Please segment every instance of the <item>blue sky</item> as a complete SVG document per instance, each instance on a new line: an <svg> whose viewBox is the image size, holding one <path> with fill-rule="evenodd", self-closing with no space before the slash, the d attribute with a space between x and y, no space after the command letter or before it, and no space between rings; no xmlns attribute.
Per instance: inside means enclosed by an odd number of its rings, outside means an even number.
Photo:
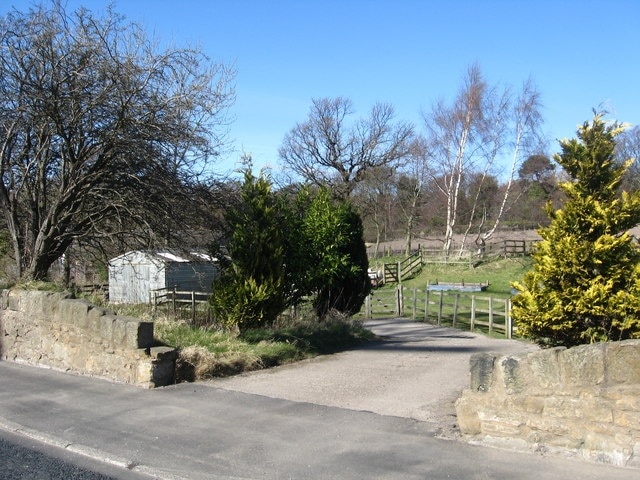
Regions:
<svg viewBox="0 0 640 480"><path fill-rule="evenodd" d="M278 149L286 132L307 118L312 98L341 96L351 98L359 116L365 115L377 101L393 104L398 120L414 122L419 132L422 128L421 112L428 111L436 99L452 100L469 65L477 63L490 84L500 83L518 87L531 75L542 96L545 130L551 139L574 136L577 125L591 118L593 108L603 105L611 112L610 118L640 125L640 0L438 0L321 0L116 0L116 10L161 38L178 46L197 45L212 59L235 64L237 70L236 87L237 101L231 113L235 117L230 134L235 150L218 166L221 173L235 169L242 151L252 154L256 167L278 167ZM97 12L103 11L109 0L66 0L71 9L81 4ZM12 6L23 11L34 2L19 0L0 0L0 13L4 14ZM549 154L558 151L557 142L552 141Z"/></svg>

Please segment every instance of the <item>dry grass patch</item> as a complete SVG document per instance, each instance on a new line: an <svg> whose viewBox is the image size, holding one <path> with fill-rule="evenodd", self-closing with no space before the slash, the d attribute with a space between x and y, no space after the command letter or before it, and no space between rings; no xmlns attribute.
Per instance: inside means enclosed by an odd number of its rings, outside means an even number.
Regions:
<svg viewBox="0 0 640 480"><path fill-rule="evenodd" d="M195 345L180 349L176 367L177 382L210 379L216 377L223 377L237 374L246 371L256 370L264 367L258 356L246 354L217 354L210 351L204 347Z"/></svg>
<svg viewBox="0 0 640 480"><path fill-rule="evenodd" d="M169 311L154 310L148 305L111 305L119 314L154 322L154 331L157 343L178 348L177 373L178 381L193 381L228 376L295 362L319 355L337 352L374 339L375 335L364 328L361 323L337 314L326 320L321 322L314 318L295 320L285 317L274 327L249 330L240 334L214 326L205 327L195 325L183 320L176 320Z"/></svg>
<svg viewBox="0 0 640 480"><path fill-rule="evenodd" d="M156 321L156 337L161 342L178 348L179 354L177 367L178 381L192 381L233 375L248 371L256 370L295 362L318 355L344 350L375 338L373 334L364 328L360 323L345 319L322 322L308 321L293 322L287 326L250 330L239 335L222 330L191 326L183 322L165 321Z"/></svg>

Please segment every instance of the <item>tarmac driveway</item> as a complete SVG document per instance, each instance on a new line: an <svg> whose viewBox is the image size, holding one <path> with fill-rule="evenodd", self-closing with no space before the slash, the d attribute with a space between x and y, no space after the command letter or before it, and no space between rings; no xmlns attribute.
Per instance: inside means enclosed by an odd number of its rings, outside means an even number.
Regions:
<svg viewBox="0 0 640 480"><path fill-rule="evenodd" d="M454 402L470 383L469 360L472 354L482 352L509 354L537 349L534 345L521 341L492 339L484 335L400 319L368 320L365 325L384 340L353 350L320 357L294 364L222 379L215 379L205 383L218 388L276 398L407 418L428 422L430 431L437 435L451 438L457 435Z"/></svg>

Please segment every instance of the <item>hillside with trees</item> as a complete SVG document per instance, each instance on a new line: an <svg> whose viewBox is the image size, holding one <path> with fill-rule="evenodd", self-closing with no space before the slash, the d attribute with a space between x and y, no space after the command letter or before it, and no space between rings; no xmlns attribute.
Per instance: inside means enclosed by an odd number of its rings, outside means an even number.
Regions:
<svg viewBox="0 0 640 480"><path fill-rule="evenodd" d="M620 228L632 228L638 220L625 209L625 221L616 219L622 212L606 210L598 221L573 210L577 191L567 187L567 178L585 179L583 173L567 164L568 152L552 157L543 130L542 95L530 78L517 87L489 81L477 64L468 67L453 98L434 101L417 126L396 117L393 105L377 103L361 116L347 97L312 98L308 116L284 133L279 155L283 171L255 174L247 156L242 178L217 175L217 161L231 152L228 111L235 99L233 67L211 60L197 48L159 48L140 26L127 22L111 7L100 17L83 8L69 13L60 0L24 12L12 11L0 20L0 178L2 276L5 284L52 279L68 285L103 277L109 259L133 249L194 249L216 254L225 268L212 308L235 326L268 323L304 296L313 295L315 313L322 318L333 309L349 314L357 310L370 286L363 284L368 264L363 242L370 242L375 253L383 242L400 241L407 253L423 238L435 239L448 258L468 250L482 252L486 243L505 232L531 231L542 227L543 235L551 235L560 214L549 215L549 204L572 213L576 221L613 222ZM640 167L625 160L640 153L640 130L637 126L608 138L607 160L615 173L606 186L610 195L626 189L633 199L640 186ZM246 299L246 305L234 304L232 299ZM596 328L594 338L605 334Z"/></svg>

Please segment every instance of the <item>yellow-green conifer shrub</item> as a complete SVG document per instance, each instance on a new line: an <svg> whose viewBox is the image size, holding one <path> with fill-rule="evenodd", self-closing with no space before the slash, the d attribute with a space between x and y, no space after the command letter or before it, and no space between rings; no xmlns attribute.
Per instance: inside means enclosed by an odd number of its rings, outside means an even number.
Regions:
<svg viewBox="0 0 640 480"><path fill-rule="evenodd" d="M561 152L553 157L564 169L571 179L560 184L568 199L562 209L555 210L551 203L545 207L551 221L550 226L538 230L543 240L535 247L533 266L521 282L513 285L519 291L513 300L512 316L519 332L541 344L571 346L585 343L640 338L640 250L637 242L627 231L640 223L640 192L618 192L621 180L632 159L621 165L614 159L615 137L625 129L619 123L607 124L599 114L578 128L577 139L560 141Z"/></svg>

